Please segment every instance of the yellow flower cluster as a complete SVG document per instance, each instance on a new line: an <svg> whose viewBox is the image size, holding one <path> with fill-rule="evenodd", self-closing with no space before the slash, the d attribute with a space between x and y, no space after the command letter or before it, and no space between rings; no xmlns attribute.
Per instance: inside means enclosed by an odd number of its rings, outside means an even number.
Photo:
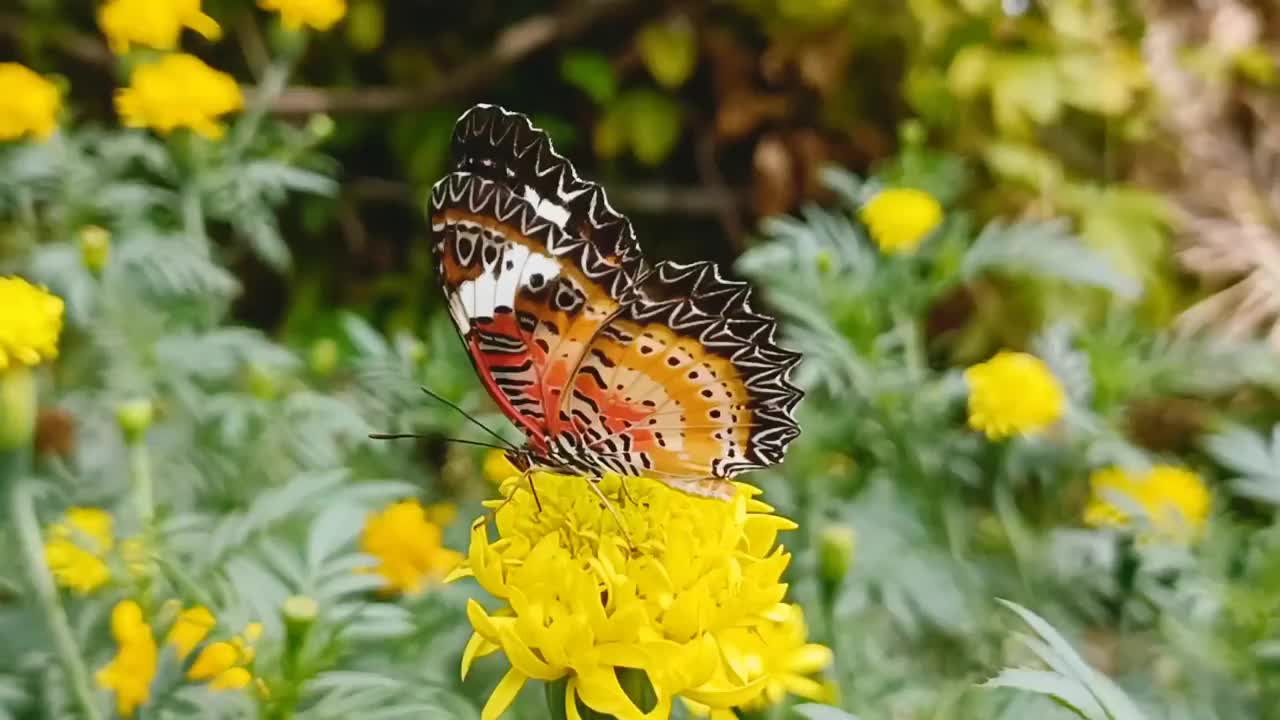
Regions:
<svg viewBox="0 0 1280 720"><path fill-rule="evenodd" d="M1118 467L1097 470L1090 476L1091 498L1084 511L1084 522L1095 527L1131 528L1136 524L1130 514L1135 508L1142 513L1140 538L1144 541L1160 540L1185 542L1195 539L1205 528L1211 505L1211 497L1202 479L1195 473L1184 468L1157 464L1144 473L1133 473ZM1114 499L1115 494L1129 500L1124 508Z"/></svg>
<svg viewBox="0 0 1280 720"><path fill-rule="evenodd" d="M128 600L118 603L113 609L111 619L111 631L118 649L114 658L95 675L99 686L114 692L118 713L123 716L129 716L140 706L146 703L150 696L150 685L156 673L158 658L158 650L151 627L145 621L141 607L135 601Z"/></svg>
<svg viewBox="0 0 1280 720"><path fill-rule="evenodd" d="M377 559L378 564L366 570L381 575L384 580L384 590L389 593L417 593L434 583L440 582L461 560L462 555L443 546L443 526L451 522L455 509L445 504L423 507L417 500L405 500L391 505L368 518L361 539L361 551Z"/></svg>
<svg viewBox="0 0 1280 720"><path fill-rule="evenodd" d="M1030 354L1002 351L988 361L972 366L965 371L965 378L969 386L968 423L972 429L983 432L992 440L999 440L1018 435L1034 434L1048 428L1063 416L1066 404L1065 392L1057 379L1043 361Z"/></svg>
<svg viewBox="0 0 1280 720"><path fill-rule="evenodd" d="M47 529L44 550L46 564L58 585L82 594L89 594L110 582L112 553L117 548L113 531L113 518L108 512L95 508L73 507L67 510L62 519ZM146 549L139 538L127 538L118 545L118 561L123 563L132 577L140 577L147 572Z"/></svg>
<svg viewBox="0 0 1280 720"><path fill-rule="evenodd" d="M19 277L0 277L0 372L14 366L32 366L57 357L59 336L62 328L64 305L61 299Z"/></svg>
<svg viewBox="0 0 1280 720"><path fill-rule="evenodd" d="M150 686L157 673L159 653L152 628L145 619L141 606L133 600L124 600L114 607L111 620L111 630L117 646L117 653L109 663L96 673L96 682L104 689L114 692L119 716L129 716L150 699ZM208 681L209 688L216 690L240 689L249 685L253 678L251 668L254 657L253 644L261 634L261 625L254 623L247 627L244 634L235 636L228 641L216 641L208 644L199 652L186 674L187 679L196 682ZM204 606L196 606L179 612L164 641L173 647L178 658L183 661L207 638L217 624L214 615Z"/></svg>
<svg viewBox="0 0 1280 720"><path fill-rule="evenodd" d="M201 0L109 0L98 9L98 24L108 39L112 53L125 54L133 44L161 50L172 50L178 47L180 34L184 28L189 28L210 40L217 40L222 34L216 20L201 11Z"/></svg>
<svg viewBox="0 0 1280 720"><path fill-rule="evenodd" d="M220 138L225 130L219 118L243 107L243 97L239 86L233 77L210 67L197 57L186 54L172 54L152 63L140 66L133 73L130 86L116 92L116 106L124 124L130 127L150 127L164 134L184 127L210 139Z"/></svg>
<svg viewBox="0 0 1280 720"><path fill-rule="evenodd" d="M942 207L933 197L924 191L908 188L890 188L879 192L860 208L858 215L866 226L873 240L882 251L888 254L902 254L914 251L941 223L943 215Z"/></svg>
<svg viewBox="0 0 1280 720"><path fill-rule="evenodd" d="M0 141L17 140L29 135L42 141L51 136L57 125L57 117L61 107L61 96L57 87L40 75L18 63L0 62Z"/></svg>
<svg viewBox="0 0 1280 720"><path fill-rule="evenodd" d="M625 491L616 475L600 481L601 491L619 498L614 505L625 532L583 478L536 473L536 501L526 481L512 475L501 486L506 500L486 503L494 509L498 539L490 541L485 516L474 522L467 560L448 580L471 576L505 606L491 613L473 599L466 610L475 633L463 653L462 670L464 677L476 659L501 650L512 665L481 712L484 720L500 717L528 679L551 681L567 678L566 715L578 719L577 702L622 720L669 717L676 696L709 708L725 709L773 699L784 689L812 692L813 687L792 680L825 664L828 655L816 646L796 645L794 611L782 602L787 588L780 578L791 557L776 542L778 532L796 527L757 498L759 491L741 483L732 502L691 497L648 479L627 479ZM616 670L628 668L645 673L658 703L646 712L623 692ZM788 632L778 632L778 623L790 623Z"/></svg>
<svg viewBox="0 0 1280 720"><path fill-rule="evenodd" d="M296 30L305 25L320 31L326 31L340 20L345 14L347 9L345 0L259 0L260 7L280 13L282 25L291 30Z"/></svg>
<svg viewBox="0 0 1280 720"><path fill-rule="evenodd" d="M104 511L93 508L69 508L62 521L54 524L48 529L44 550L46 563L55 580L59 584L84 595L104 586L110 580L110 571L105 558L115 544L112 529L112 517Z"/></svg>

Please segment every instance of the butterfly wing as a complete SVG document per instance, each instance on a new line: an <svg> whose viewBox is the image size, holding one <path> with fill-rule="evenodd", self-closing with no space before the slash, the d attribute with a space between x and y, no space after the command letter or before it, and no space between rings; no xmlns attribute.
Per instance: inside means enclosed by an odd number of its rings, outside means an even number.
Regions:
<svg viewBox="0 0 1280 720"><path fill-rule="evenodd" d="M630 224L609 206L600 186L580 180L570 164L556 153L549 138L524 116L487 105L477 105L458 119L452 142L453 170L433 187L431 202L433 251L449 311L484 386L506 415L521 426L536 448L545 448L547 439L561 431L560 396L599 326L619 310L619 298L643 266Z"/></svg>
<svg viewBox="0 0 1280 720"><path fill-rule="evenodd" d="M800 432L791 414L803 393L788 380L801 355L779 348L774 340L776 321L751 310L747 283L723 280L712 263L661 263L622 300L622 309L594 337L573 380L572 391L563 401L579 438L578 452L621 474L650 476L682 491L721 498L733 496L729 477L780 462L787 446Z"/></svg>

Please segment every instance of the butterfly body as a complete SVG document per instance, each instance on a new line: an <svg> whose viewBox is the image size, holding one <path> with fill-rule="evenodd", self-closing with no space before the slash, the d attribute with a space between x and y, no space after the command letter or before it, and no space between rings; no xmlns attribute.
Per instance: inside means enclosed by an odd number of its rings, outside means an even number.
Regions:
<svg viewBox="0 0 1280 720"><path fill-rule="evenodd" d="M453 136L453 169L431 191L432 248L451 316L486 389L507 416L525 432L527 443L512 459L515 466L597 476L605 472L651 477L685 492L725 499L733 494L729 479L744 471L779 463L788 444L800 433L791 415L802 394L788 379L801 356L774 343L776 321L751 309L747 284L723 279L712 263L649 265L643 258L628 220L610 206L601 186L583 180L526 116L479 104L460 117Z"/></svg>

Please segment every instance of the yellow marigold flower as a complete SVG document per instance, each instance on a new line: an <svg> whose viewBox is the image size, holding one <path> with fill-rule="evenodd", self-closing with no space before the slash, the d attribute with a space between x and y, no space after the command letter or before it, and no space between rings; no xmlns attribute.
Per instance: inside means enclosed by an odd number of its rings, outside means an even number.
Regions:
<svg viewBox="0 0 1280 720"><path fill-rule="evenodd" d="M266 10L279 12L283 26L294 31L305 25L319 31L326 31L340 20L345 14L347 9L345 0L259 0L259 6Z"/></svg>
<svg viewBox="0 0 1280 720"><path fill-rule="evenodd" d="M428 518L428 510L416 500L405 500L391 505L380 512L372 514L367 521L361 538L361 550L377 559L377 565L364 571L377 573L384 578L384 588L386 592L415 593L440 580L457 565L461 558L461 554L442 546L443 529Z"/></svg>
<svg viewBox="0 0 1280 720"><path fill-rule="evenodd" d="M1034 434L1045 429L1060 419L1064 413L1066 402L1064 390L1058 380L1041 360L1030 354L1002 351L988 361L972 366L965 371L965 378L969 386L968 423L972 429L983 432L992 440L1000 440L1016 435Z"/></svg>
<svg viewBox="0 0 1280 720"><path fill-rule="evenodd" d="M500 484L512 476L520 474L518 470L508 459L504 450L490 450L485 456L483 467L483 473L487 479L496 484Z"/></svg>
<svg viewBox="0 0 1280 720"><path fill-rule="evenodd" d="M154 63L140 66L133 72L130 86L116 92L116 106L124 124L129 127L150 127L162 133L185 127L207 138L216 139L222 136L224 129L218 118L244 107L241 90L233 77L210 67L193 55L173 53Z"/></svg>
<svg viewBox="0 0 1280 720"><path fill-rule="evenodd" d="M165 642L174 647L180 659L185 659L208 635L216 624L216 620L211 611L203 606L195 606L181 612L170 629Z"/></svg>
<svg viewBox="0 0 1280 720"><path fill-rule="evenodd" d="M93 508L69 508L61 521L50 526L47 531L44 549L45 561L57 584L81 594L88 594L108 583L112 574L105 559L115 544L112 532L113 518L105 511Z"/></svg>
<svg viewBox="0 0 1280 720"><path fill-rule="evenodd" d="M859 217L867 227L873 240L883 252L890 254L910 253L941 223L943 212L941 205L928 193L913 188L891 188L880 191L859 209Z"/></svg>
<svg viewBox="0 0 1280 720"><path fill-rule="evenodd" d="M646 717L666 718L677 695L714 708L741 706L767 691L770 675L748 676L730 663L738 631L755 630L769 623L786 592L781 576L791 556L775 544L778 532L796 527L755 497L759 491L741 483L732 502L693 497L647 479L627 479L625 495L615 475L600 481L602 491L611 496L626 533L583 478L537 473L535 479L540 512L526 482L512 476L501 487L506 500L486 503L496 510L497 541L490 541L485 516L474 522L467 560L448 580L471 576L505 606L492 613L472 599L467 614L475 631L462 656L464 677L475 659L502 650L512 665L481 713L484 720L499 717L528 679L551 681L567 677L566 713L577 718L576 699L595 710L624 720L646 716L621 689L615 670L626 667L646 673L659 703Z"/></svg>
<svg viewBox="0 0 1280 720"><path fill-rule="evenodd" d="M146 703L150 696L150 685L157 672L158 653L151 627L144 621L141 607L133 600L124 600L114 607L111 619L111 630L118 648L117 653L111 661L97 672L96 679L99 686L115 693L118 714L130 717L136 708Z"/></svg>
<svg viewBox="0 0 1280 720"><path fill-rule="evenodd" d="M164 50L173 50L178 47L180 34L184 28L189 28L210 40L217 40L221 35L221 29L215 20L201 11L201 0L109 0L100 7L97 15L99 26L107 37L112 53L125 54L133 44Z"/></svg>
<svg viewBox="0 0 1280 720"><path fill-rule="evenodd" d="M23 65L10 62L1 62L0 67L0 141L10 141L20 139L27 135L43 141L51 136L57 125L57 117L61 108L61 96L57 86Z"/></svg>
<svg viewBox="0 0 1280 720"><path fill-rule="evenodd" d="M1127 528L1135 525L1130 513L1133 508L1119 506L1113 498L1116 494L1123 496L1142 513L1145 529L1141 534L1142 541L1156 540L1189 541L1198 536L1206 524L1211 505L1211 495L1199 475L1184 468L1156 464L1146 473L1136 474L1117 467L1096 470L1090 477L1092 494L1084 513L1084 521L1090 526Z"/></svg>
<svg viewBox="0 0 1280 720"><path fill-rule="evenodd" d="M17 365L32 366L57 357L59 336L62 328L64 305L61 299L19 277L0 277L0 336L0 372Z"/></svg>

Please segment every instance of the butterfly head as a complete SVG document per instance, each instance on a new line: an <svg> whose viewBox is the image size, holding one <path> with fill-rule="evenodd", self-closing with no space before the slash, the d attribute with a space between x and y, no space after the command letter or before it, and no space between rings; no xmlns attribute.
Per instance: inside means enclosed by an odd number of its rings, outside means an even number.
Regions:
<svg viewBox="0 0 1280 720"><path fill-rule="evenodd" d="M509 450L505 451L505 457L516 469L522 473L529 471L534 464L532 454L528 449L521 449L517 450Z"/></svg>

